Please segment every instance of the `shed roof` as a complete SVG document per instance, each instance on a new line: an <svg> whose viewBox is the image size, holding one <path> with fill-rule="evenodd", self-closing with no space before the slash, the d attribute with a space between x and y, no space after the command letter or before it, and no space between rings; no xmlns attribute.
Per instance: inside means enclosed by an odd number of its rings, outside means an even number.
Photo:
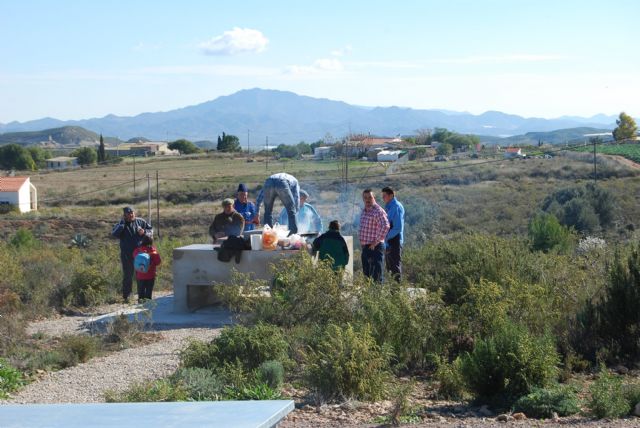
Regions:
<svg viewBox="0 0 640 428"><path fill-rule="evenodd" d="M15 192L19 190L30 177L0 177L0 192Z"/></svg>

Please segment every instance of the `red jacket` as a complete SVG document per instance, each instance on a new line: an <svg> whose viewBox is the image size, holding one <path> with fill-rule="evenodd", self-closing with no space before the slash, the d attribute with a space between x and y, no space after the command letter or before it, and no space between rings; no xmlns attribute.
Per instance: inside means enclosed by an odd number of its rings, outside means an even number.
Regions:
<svg viewBox="0 0 640 428"><path fill-rule="evenodd" d="M136 279L145 280L154 279L156 275L156 266L161 265L161 260L160 256L155 247L144 246L140 246L135 248L133 253L133 257L135 260L136 255L142 252L150 254L150 264L148 272L144 273L136 271Z"/></svg>

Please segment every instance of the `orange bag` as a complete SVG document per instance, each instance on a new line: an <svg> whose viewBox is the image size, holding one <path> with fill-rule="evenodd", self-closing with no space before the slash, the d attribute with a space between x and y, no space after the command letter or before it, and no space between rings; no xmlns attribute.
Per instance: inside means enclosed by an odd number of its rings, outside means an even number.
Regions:
<svg viewBox="0 0 640 428"><path fill-rule="evenodd" d="M263 250L274 250L277 248L278 238L277 232L268 225L265 225L262 234L262 238Z"/></svg>

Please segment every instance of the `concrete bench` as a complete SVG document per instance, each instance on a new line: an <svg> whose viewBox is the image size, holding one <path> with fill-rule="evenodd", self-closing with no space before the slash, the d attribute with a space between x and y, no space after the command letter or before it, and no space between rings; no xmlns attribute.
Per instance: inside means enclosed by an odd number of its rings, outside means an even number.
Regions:
<svg viewBox="0 0 640 428"><path fill-rule="evenodd" d="M238 428L274 428L289 413L294 409L294 402L290 400L267 400L263 401L176 402L150 403L45 404L0 405L0 425L4 428L83 428L87 427L102 428L139 428L178 427L183 428L200 427L223 428L231 427Z"/></svg>
<svg viewBox="0 0 640 428"><path fill-rule="evenodd" d="M212 287L214 283L228 283L232 278L233 270L245 274L249 274L256 279L271 281L272 277L270 266L284 259L296 256L299 251L285 250L263 251L243 251L239 264L233 259L229 262L222 262L217 259L217 253L212 244L194 244L173 249L173 272L174 312L180 313L191 312L201 307L217 303ZM353 236L344 236L345 240L349 249L351 256L345 270L345 276L353 276Z"/></svg>

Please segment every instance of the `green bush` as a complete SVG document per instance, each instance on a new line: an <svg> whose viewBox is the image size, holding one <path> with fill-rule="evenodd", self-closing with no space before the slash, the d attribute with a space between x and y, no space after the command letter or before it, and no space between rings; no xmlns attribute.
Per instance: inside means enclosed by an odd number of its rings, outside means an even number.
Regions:
<svg viewBox="0 0 640 428"><path fill-rule="evenodd" d="M585 233L597 231L611 226L615 215L616 203L614 195L608 190L588 182L588 185L580 185L557 190L545 198L542 205L543 210L554 215L559 219L560 223L568 227L573 227L580 232Z"/></svg>
<svg viewBox="0 0 640 428"><path fill-rule="evenodd" d="M182 384L173 384L169 379L159 379L161 380L150 381L134 384L127 390L120 393L108 390L105 394L105 402L159 402L186 401L189 397L188 393Z"/></svg>
<svg viewBox="0 0 640 428"><path fill-rule="evenodd" d="M558 220L554 215L545 213L540 213L531 219L528 227L529 235L532 250L545 252L554 251L561 253L568 253L572 247L573 239L571 231L566 227L560 224Z"/></svg>
<svg viewBox="0 0 640 428"><path fill-rule="evenodd" d="M217 367L218 363L216 356L216 348L203 341L193 339L188 342L187 347L180 351L180 356L181 366L185 368L194 368L213 369Z"/></svg>
<svg viewBox="0 0 640 428"><path fill-rule="evenodd" d="M288 358L288 345L281 330L276 326L261 323L251 327L245 327L240 325L224 328L219 336L214 339L211 344L214 349L214 356L219 364L230 363L238 360L247 371L254 370L267 361L275 361L286 362Z"/></svg>
<svg viewBox="0 0 640 428"><path fill-rule="evenodd" d="M103 275L94 267L88 267L74 273L71 282L64 292L64 297L63 301L65 305L84 307L89 307L104 303L106 302L109 292L109 283Z"/></svg>
<svg viewBox="0 0 640 428"><path fill-rule="evenodd" d="M345 399L350 398L370 400L376 400L384 395L390 357L389 353L377 345L368 327L356 332L350 324L344 327L330 323L316 349L310 349L305 372L305 380L310 389L317 391L324 399Z"/></svg>
<svg viewBox="0 0 640 428"><path fill-rule="evenodd" d="M535 388L528 394L518 399L514 405L514 411L519 412L524 412L529 418L551 418L554 412L560 416L568 416L580 412L579 401L575 388L568 385L556 385L555 387L547 388Z"/></svg>
<svg viewBox="0 0 640 428"><path fill-rule="evenodd" d="M451 400L462 400L465 392L465 383L460 369L461 362L460 358L456 358L452 363L442 362L439 364L434 376L435 380L438 380L437 397L438 399Z"/></svg>
<svg viewBox="0 0 640 428"><path fill-rule="evenodd" d="M439 294L425 290L406 291L408 284L404 283L396 287L365 287L356 295L358 303L354 315L354 323L370 327L371 333L379 346L389 347L394 353L393 364L398 369L419 370L429 368L433 360L432 356L446 353L451 339L448 327L454 319L451 309L444 304Z"/></svg>
<svg viewBox="0 0 640 428"><path fill-rule="evenodd" d="M77 364L86 362L98 354L100 349L100 341L97 337L82 335L70 335L62 338L58 346L58 348L64 359L63 367L68 367L77 365Z"/></svg>
<svg viewBox="0 0 640 428"><path fill-rule="evenodd" d="M6 398L10 392L12 392L20 388L25 382L22 373L8 364L4 359L0 358L0 398Z"/></svg>
<svg viewBox="0 0 640 428"><path fill-rule="evenodd" d="M118 345L121 348L126 348L139 341L144 329L144 320L140 318L135 318L131 321L128 315L124 314L120 314L113 319L107 326L107 330L104 339L105 343Z"/></svg>
<svg viewBox="0 0 640 428"><path fill-rule="evenodd" d="M13 247L18 248L33 248L37 243L37 241L30 230L21 228L16 231L15 235L11 238L10 242Z"/></svg>
<svg viewBox="0 0 640 428"><path fill-rule="evenodd" d="M235 400L276 400L281 398L281 394L280 391L271 387L265 383L257 383L238 389L227 389L227 393L228 399Z"/></svg>
<svg viewBox="0 0 640 428"><path fill-rule="evenodd" d="M597 378L589 389L591 396L587 402L587 406L592 414L598 418L616 418L624 416L629 413L631 407L624 394L622 379L618 376L611 374L607 371L606 367L602 366Z"/></svg>
<svg viewBox="0 0 640 428"><path fill-rule="evenodd" d="M557 367L559 360L553 339L548 335L541 337L535 337L524 328L515 324L508 322L498 328L492 336L487 339L476 342L473 352L465 354L461 359L461 371L466 383L472 392L479 398L489 398L497 396L501 396L507 399L513 399L528 393L535 387L544 387L554 380L557 374Z"/></svg>
<svg viewBox="0 0 640 428"><path fill-rule="evenodd" d="M284 382L284 367L280 361L266 361L262 363L258 369L258 379L262 380L266 384L272 389L276 390L280 388Z"/></svg>
<svg viewBox="0 0 640 428"><path fill-rule="evenodd" d="M189 400L198 401L216 401L224 399L225 395L225 387L221 378L213 370L202 368L194 367L192 368L182 368L178 370L171 376L171 380L174 385L178 385L187 391Z"/></svg>

